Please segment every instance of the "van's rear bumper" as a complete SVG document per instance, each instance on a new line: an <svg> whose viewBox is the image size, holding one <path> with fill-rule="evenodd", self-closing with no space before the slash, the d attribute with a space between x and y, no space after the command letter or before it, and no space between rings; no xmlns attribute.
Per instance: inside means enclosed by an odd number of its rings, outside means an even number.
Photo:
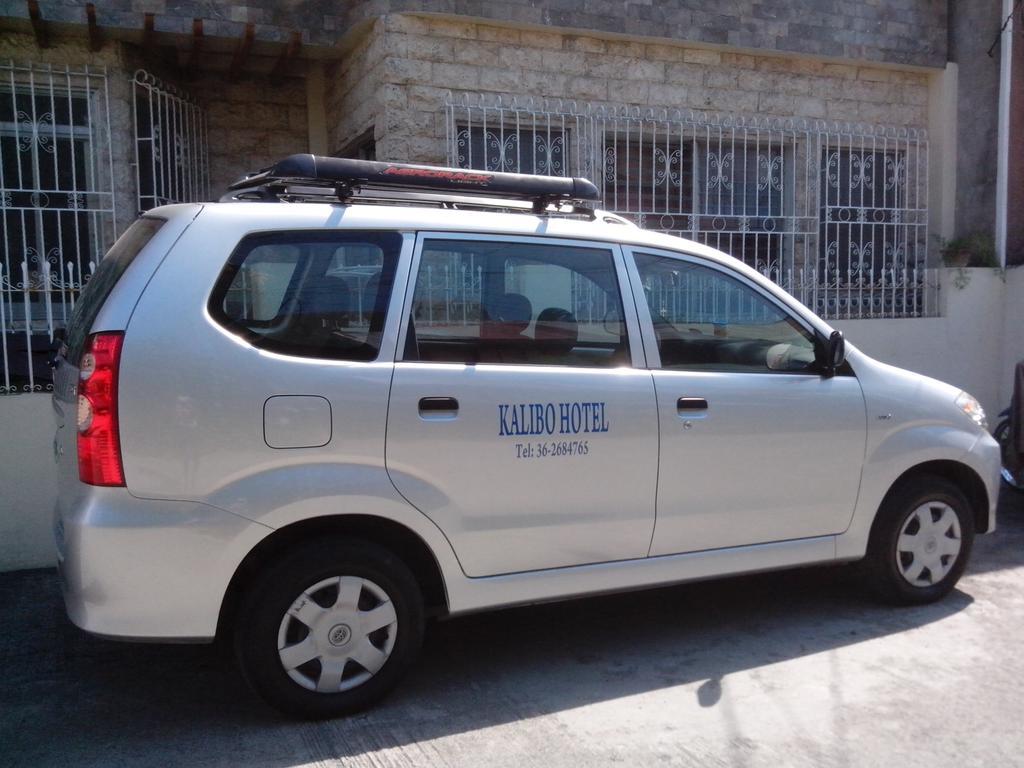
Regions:
<svg viewBox="0 0 1024 768"><path fill-rule="evenodd" d="M124 488L87 488L73 500L58 499L54 520L58 566L67 613L72 622L86 631L103 636L126 639L182 641L202 641L214 638L222 600L231 578L242 559L271 529L223 510L199 503L135 498Z"/></svg>

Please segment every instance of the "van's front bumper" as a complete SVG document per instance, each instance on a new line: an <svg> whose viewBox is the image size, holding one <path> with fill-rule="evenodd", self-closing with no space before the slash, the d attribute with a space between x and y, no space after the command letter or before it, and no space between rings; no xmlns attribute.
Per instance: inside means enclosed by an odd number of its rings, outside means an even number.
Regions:
<svg viewBox="0 0 1024 768"><path fill-rule="evenodd" d="M143 500L131 496L125 488L82 487L74 499L59 498L55 512L54 524L59 575L70 621L89 632L114 638L179 641L204 641L215 637L221 604L228 584L241 560L271 529L220 509L199 503L165 500Z"/></svg>

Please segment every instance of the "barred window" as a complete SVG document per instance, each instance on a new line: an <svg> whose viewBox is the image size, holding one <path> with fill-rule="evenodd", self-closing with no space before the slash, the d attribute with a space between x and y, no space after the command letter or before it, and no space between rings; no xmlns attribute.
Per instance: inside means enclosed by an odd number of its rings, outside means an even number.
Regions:
<svg viewBox="0 0 1024 768"><path fill-rule="evenodd" d="M164 204L203 201L209 198L209 176L205 112L192 97L143 70L135 72L133 90L139 210L145 211Z"/></svg>
<svg viewBox="0 0 1024 768"><path fill-rule="evenodd" d="M778 283L818 313L827 318L927 316L936 313L936 276L928 261L927 134L919 129L901 126L875 126L588 103L566 100L459 94L445 100L449 164L587 177L599 185L604 207L646 228L700 241L731 254ZM561 137L561 165L553 172L523 150L539 137Z"/></svg>
<svg viewBox="0 0 1024 768"><path fill-rule="evenodd" d="M642 140L611 135L606 137L604 151L604 173L605 205L621 213L654 214L687 214L693 211L695 189L694 182L694 142L682 142L654 137Z"/></svg>
<svg viewBox="0 0 1024 768"><path fill-rule="evenodd" d="M824 268L848 275L878 273L886 262L905 267L907 233L905 227L901 227L900 208L906 204L906 160L901 152L863 151L845 148L822 154L820 211L819 209L821 257Z"/></svg>
<svg viewBox="0 0 1024 768"><path fill-rule="evenodd" d="M491 171L559 176L566 175L565 151L566 131L559 128L540 130L499 126L477 126L461 129L456 135L457 155L457 167Z"/></svg>
<svg viewBox="0 0 1024 768"><path fill-rule="evenodd" d="M58 68L49 65L2 62L0 70L0 239L0 393L41 391L51 387L51 371L46 362L59 329L66 326L82 288L114 238L114 203L105 70Z"/></svg>

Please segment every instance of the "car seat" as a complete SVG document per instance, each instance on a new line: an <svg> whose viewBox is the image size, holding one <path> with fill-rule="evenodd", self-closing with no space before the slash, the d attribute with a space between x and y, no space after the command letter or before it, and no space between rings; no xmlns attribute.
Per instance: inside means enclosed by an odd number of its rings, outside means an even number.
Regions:
<svg viewBox="0 0 1024 768"><path fill-rule="evenodd" d="M522 337L522 333L527 329L532 319L532 306L529 300L521 294L515 293L504 293L483 307L483 319L481 325L481 338L500 339L516 339Z"/></svg>
<svg viewBox="0 0 1024 768"><path fill-rule="evenodd" d="M541 311L537 318L534 331L534 338L540 351L544 356L560 362L564 362L578 342L579 330L579 324L574 315L566 309L555 307L550 307Z"/></svg>
<svg viewBox="0 0 1024 768"><path fill-rule="evenodd" d="M326 276L315 281L305 284L299 294L297 313L299 317L296 326L298 331L308 336L308 344L318 344L326 342L334 331L349 326L352 315L351 291L347 280L339 277Z"/></svg>

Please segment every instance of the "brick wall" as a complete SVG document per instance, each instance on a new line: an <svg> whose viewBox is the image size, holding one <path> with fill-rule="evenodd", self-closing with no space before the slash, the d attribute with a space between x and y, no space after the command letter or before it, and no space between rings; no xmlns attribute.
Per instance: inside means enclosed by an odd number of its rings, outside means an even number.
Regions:
<svg viewBox="0 0 1024 768"><path fill-rule="evenodd" d="M671 44L634 42L537 30L526 30L422 16L390 15L372 30L369 43L384 54L375 77L378 156L384 159L439 163L445 160L443 102L447 90L572 99L595 102L801 118L924 127L927 121L928 77L922 72L791 57L759 56Z"/></svg>

